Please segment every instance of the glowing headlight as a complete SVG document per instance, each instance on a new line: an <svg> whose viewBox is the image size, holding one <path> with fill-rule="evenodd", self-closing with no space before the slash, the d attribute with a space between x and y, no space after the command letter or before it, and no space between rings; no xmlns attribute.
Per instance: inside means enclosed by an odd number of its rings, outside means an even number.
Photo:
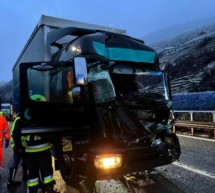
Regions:
<svg viewBox="0 0 215 193"><path fill-rule="evenodd" d="M122 163L122 156L118 154L113 154L109 155L97 155L95 159L94 160L94 164L96 168L101 169L108 169L121 167Z"/></svg>

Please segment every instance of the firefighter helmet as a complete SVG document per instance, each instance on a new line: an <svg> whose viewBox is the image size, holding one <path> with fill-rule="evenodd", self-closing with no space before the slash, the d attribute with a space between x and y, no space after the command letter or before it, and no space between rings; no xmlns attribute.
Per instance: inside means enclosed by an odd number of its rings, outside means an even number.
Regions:
<svg viewBox="0 0 215 193"><path fill-rule="evenodd" d="M46 98L42 95L38 94L34 94L36 95L32 95L30 98L33 100L38 101L46 101Z"/></svg>

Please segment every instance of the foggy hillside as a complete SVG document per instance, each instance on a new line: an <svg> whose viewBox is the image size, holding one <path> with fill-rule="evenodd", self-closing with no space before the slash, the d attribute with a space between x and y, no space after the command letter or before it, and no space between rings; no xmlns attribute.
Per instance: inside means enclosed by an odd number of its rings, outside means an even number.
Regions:
<svg viewBox="0 0 215 193"><path fill-rule="evenodd" d="M6 83L2 82L0 82L0 102L12 102L12 80Z"/></svg>
<svg viewBox="0 0 215 193"><path fill-rule="evenodd" d="M213 18L205 18L192 21L185 23L179 25L173 26L156 31L146 35L140 38L142 39L147 43L145 44L150 44L165 40L170 40L175 37L183 33L187 32L192 31L195 29L201 28L215 23L215 17L211 17Z"/></svg>
<svg viewBox="0 0 215 193"><path fill-rule="evenodd" d="M199 22L198 28L193 28L194 24L190 23L190 26L184 25L184 27L187 26L187 28L174 28L165 30L169 32L164 35L157 32L151 35L155 35L157 34L160 38L160 40L155 42L151 41L148 45L154 48L158 53L160 60L161 68L169 74L172 88L173 98L173 108L179 110L215 110L215 104L214 102L215 98L215 30L215 18L212 18L207 21ZM146 40L150 40L149 37L153 38L153 36L149 36L145 41L147 44Z"/></svg>
<svg viewBox="0 0 215 193"><path fill-rule="evenodd" d="M209 25L205 25L201 28L198 28L189 32L183 33L170 40L162 41L157 42L150 45L157 51L160 58L160 62L163 69L168 72L170 76L173 94L180 93L200 92L211 91L215 91L215 53L215 24L211 24Z"/></svg>

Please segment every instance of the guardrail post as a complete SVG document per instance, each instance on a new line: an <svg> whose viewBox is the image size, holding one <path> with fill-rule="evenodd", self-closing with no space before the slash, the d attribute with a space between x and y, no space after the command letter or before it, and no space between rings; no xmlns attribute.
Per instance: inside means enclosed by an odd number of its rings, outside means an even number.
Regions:
<svg viewBox="0 0 215 193"><path fill-rule="evenodd" d="M191 135L194 136L194 128L191 128Z"/></svg>
<svg viewBox="0 0 215 193"><path fill-rule="evenodd" d="M193 112L190 112L190 120L193 121Z"/></svg>
<svg viewBox="0 0 215 193"><path fill-rule="evenodd" d="M176 128L174 124L173 127L173 133L176 133Z"/></svg>
<svg viewBox="0 0 215 193"><path fill-rule="evenodd" d="M211 134L211 138L214 138L215 140L215 129L210 131L212 132L209 134ZM213 114L213 122L215 122L215 113L211 113Z"/></svg>

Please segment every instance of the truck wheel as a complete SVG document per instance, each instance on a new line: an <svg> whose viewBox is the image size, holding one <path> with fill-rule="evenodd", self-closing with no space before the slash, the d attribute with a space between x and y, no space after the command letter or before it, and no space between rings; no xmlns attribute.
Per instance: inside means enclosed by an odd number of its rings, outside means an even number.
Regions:
<svg viewBox="0 0 215 193"><path fill-rule="evenodd" d="M71 186L77 185L78 181L77 180L77 173L75 167L76 163L75 165L75 156L73 155L64 154L60 157L59 162L59 167L62 177L67 184Z"/></svg>
<svg viewBox="0 0 215 193"><path fill-rule="evenodd" d="M96 193L95 184L95 180L93 177L89 177L89 179L83 179L79 177L79 173L78 173L76 161L75 156L74 154L70 155L68 154L64 154L60 157L59 162L59 167L61 174L62 178L63 178L67 185L71 186L81 193Z"/></svg>

